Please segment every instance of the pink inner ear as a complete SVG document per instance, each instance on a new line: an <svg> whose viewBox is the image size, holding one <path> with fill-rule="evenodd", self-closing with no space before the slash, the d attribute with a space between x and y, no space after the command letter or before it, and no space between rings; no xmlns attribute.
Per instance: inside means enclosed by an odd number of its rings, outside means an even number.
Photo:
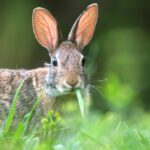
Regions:
<svg viewBox="0 0 150 150"><path fill-rule="evenodd" d="M96 7L92 7L88 9L81 17L79 21L78 26L76 33L76 42L80 45L82 46L80 47L87 45L90 41L93 35L97 19L97 11Z"/></svg>
<svg viewBox="0 0 150 150"><path fill-rule="evenodd" d="M38 41L41 45L45 47L49 50L55 49L57 45L58 39L58 34L57 23L54 17L46 10L42 8L39 8L35 9L35 10L33 14L33 26L35 35Z"/></svg>
<svg viewBox="0 0 150 150"><path fill-rule="evenodd" d="M68 39L69 40L74 41L77 45L80 48L78 49L83 49L83 47L87 45L90 41L93 35L95 28L97 20L98 14L98 8L97 4L91 4L93 5L89 5L85 11L81 14L74 24L69 34Z"/></svg>

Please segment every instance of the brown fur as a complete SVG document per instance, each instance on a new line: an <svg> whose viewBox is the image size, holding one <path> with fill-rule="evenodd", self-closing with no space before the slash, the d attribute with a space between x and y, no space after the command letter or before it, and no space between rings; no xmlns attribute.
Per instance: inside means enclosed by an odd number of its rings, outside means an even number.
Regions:
<svg viewBox="0 0 150 150"><path fill-rule="evenodd" d="M42 87L44 87L45 77L48 72L48 68L37 68L39 69L29 70L16 70L0 69L0 113L1 114L0 117L1 120L4 120L8 114L10 108L15 94L16 92L16 90L21 82L21 81L25 79L25 81L22 87L20 92L19 97L16 108L15 117L18 118L22 119L23 116L28 113L32 108L34 103L38 95L39 97L42 91ZM44 107L44 102L47 103L48 99L49 99L47 95L45 94L44 93L45 96L42 102ZM43 113L45 109L45 108L43 108L40 110L42 114Z"/></svg>

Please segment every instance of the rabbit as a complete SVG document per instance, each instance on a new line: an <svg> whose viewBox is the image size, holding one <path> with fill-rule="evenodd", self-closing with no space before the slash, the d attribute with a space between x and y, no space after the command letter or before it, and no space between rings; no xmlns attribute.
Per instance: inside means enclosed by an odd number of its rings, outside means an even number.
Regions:
<svg viewBox="0 0 150 150"><path fill-rule="evenodd" d="M90 5L85 9L75 22L70 32L66 41L62 41L61 33L57 22L50 12L44 8L38 7L33 10L32 21L33 30L35 37L41 46L45 47L48 51L51 61L51 63L42 68L38 68L30 70L20 69L22 70L0 69L0 120L5 120L9 112L16 90L20 84L23 79L24 83L20 91L15 110L14 121L20 120L29 112L30 112L37 98L40 97L40 102L38 106L35 110L34 115L37 121L39 119L50 110L54 108L57 103L57 98L61 96L61 95L65 95L75 91L77 89L81 89L81 91L85 91L85 95L88 94L89 85L88 81L88 77L84 69L85 60L82 51L85 46L90 42L94 32L97 21L98 15L98 5L99 4L95 3Z"/></svg>

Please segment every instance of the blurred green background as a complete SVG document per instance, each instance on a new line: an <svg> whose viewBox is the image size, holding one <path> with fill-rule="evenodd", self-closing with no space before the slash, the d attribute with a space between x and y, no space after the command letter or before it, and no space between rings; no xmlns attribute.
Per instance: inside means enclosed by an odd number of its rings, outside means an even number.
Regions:
<svg viewBox="0 0 150 150"><path fill-rule="evenodd" d="M0 68L11 68L15 69L22 68L30 69L43 66L44 62L49 62L49 58L48 53L45 48L41 47L35 39L32 29L32 10L36 7L43 7L48 9L56 18L61 28L65 40L74 22L81 12L91 3L96 2L99 4L99 17L98 22L94 36L90 44L84 49L84 53L87 57L86 67L91 78L91 84L94 86L91 88L92 104L91 109L102 112L113 111L122 112L128 115L131 112L139 110L143 110L148 111L150 108L150 1L148 0L143 1L139 0L134 1L128 0L72 0L37 0L33 1L29 0L1 0L0 5Z"/></svg>

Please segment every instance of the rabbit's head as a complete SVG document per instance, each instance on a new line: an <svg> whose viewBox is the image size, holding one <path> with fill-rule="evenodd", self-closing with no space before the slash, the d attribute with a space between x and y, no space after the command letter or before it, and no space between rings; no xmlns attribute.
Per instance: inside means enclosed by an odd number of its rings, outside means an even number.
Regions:
<svg viewBox="0 0 150 150"><path fill-rule="evenodd" d="M98 8L97 4L93 4L89 6L88 6L86 10L80 15L74 24L69 34L68 39L67 41L62 42L61 35L61 33L58 27L58 25L55 19L49 11L43 8L39 8L34 9L33 14L33 28L35 36L39 43L48 50L49 54L51 58L51 63L49 67L49 72L47 76L46 77L47 93L50 95L58 95L66 93L73 91L78 88L81 89L85 89L87 86L87 78L83 68L84 66L85 61L84 57L82 53L83 48L89 43L93 35L97 20L98 14Z"/></svg>

